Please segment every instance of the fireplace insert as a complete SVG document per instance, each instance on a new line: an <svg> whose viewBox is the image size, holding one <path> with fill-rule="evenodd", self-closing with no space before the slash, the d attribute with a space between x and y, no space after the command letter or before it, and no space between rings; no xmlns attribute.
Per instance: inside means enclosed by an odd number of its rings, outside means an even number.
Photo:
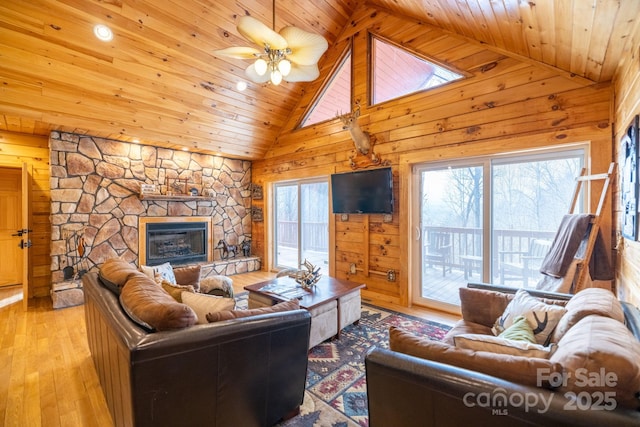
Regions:
<svg viewBox="0 0 640 427"><path fill-rule="evenodd" d="M207 261L208 257L208 222L183 222L179 223L147 223L146 228L145 244L146 246L146 265L158 265L167 262L175 265Z"/></svg>

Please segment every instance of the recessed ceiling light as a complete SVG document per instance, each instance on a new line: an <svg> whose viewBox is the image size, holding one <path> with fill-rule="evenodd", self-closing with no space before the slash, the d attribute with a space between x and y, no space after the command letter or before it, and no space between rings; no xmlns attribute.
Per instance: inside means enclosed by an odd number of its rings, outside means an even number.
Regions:
<svg viewBox="0 0 640 427"><path fill-rule="evenodd" d="M101 24L97 24L99 25L94 26L94 34L99 40L107 42L112 40L113 38L113 33L111 29L105 25Z"/></svg>
<svg viewBox="0 0 640 427"><path fill-rule="evenodd" d="M247 83L244 81L238 81L236 85L238 91L244 91L247 87Z"/></svg>

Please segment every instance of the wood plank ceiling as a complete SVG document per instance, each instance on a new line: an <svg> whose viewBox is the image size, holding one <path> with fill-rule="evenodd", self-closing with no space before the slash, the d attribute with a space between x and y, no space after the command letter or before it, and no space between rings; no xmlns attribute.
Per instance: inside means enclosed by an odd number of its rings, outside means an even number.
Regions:
<svg viewBox="0 0 640 427"><path fill-rule="evenodd" d="M364 2L355 0L276 0L275 22L272 26L272 4L258 0L17 0L1 2L0 10L0 130L43 135L56 130L151 144L247 159L261 159L276 138L305 91L305 83L283 83L279 86L251 84L243 93L235 89L236 81L244 80L244 69L249 62L216 57L212 52L223 47L251 45L236 31L235 22L240 15L249 14L277 30L289 24L323 35L331 45L350 22L351 14ZM403 15L457 34L465 38L599 82L610 81L624 50L626 39L638 21L640 2L636 0L563 0L370 0L363 4ZM107 23L116 33L112 42L99 42L92 34L93 25Z"/></svg>

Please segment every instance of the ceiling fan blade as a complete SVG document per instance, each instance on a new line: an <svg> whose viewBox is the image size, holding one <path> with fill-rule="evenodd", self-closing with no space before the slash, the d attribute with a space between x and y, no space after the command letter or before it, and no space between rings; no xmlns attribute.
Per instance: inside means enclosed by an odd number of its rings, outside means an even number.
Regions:
<svg viewBox="0 0 640 427"><path fill-rule="evenodd" d="M285 77L283 79L288 82L303 82L312 81L318 78L320 74L317 64L307 65L300 65L292 63L291 72Z"/></svg>
<svg viewBox="0 0 640 427"><path fill-rule="evenodd" d="M259 50L251 47L230 47L225 49L215 50L213 53L216 55L220 55L232 58L245 59L251 59L256 58L256 55L262 53Z"/></svg>
<svg viewBox="0 0 640 427"><path fill-rule="evenodd" d="M326 39L318 34L308 32L292 26L284 27L279 34L285 39L292 52L286 56L289 60L300 65L309 65L316 64L328 47Z"/></svg>
<svg viewBox="0 0 640 427"><path fill-rule="evenodd" d="M243 16L239 18L237 28L240 34L249 40L252 41L260 46L269 45L271 49L283 49L287 47L287 40L283 37L253 17L247 16Z"/></svg>
<svg viewBox="0 0 640 427"><path fill-rule="evenodd" d="M245 70L245 73L248 78L255 83L265 83L269 81L270 79L270 75L268 72L261 75L258 74L255 69L255 63L250 64Z"/></svg>

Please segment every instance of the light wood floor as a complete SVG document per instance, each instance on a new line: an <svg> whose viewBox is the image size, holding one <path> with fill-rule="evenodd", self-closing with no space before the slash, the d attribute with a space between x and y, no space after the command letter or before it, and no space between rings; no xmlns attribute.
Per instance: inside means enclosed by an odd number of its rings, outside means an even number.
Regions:
<svg viewBox="0 0 640 427"><path fill-rule="evenodd" d="M108 427L113 425L87 346L83 306L53 310L51 300L47 298L37 298L29 301L29 309L25 313L21 300L0 307L0 425L21 427L52 426ZM389 305L391 309L445 323L451 323L458 319L452 315L414 308L408 309ZM235 293L244 292L244 286L274 277L271 273L256 272L233 276ZM9 294L0 293L0 298Z"/></svg>

